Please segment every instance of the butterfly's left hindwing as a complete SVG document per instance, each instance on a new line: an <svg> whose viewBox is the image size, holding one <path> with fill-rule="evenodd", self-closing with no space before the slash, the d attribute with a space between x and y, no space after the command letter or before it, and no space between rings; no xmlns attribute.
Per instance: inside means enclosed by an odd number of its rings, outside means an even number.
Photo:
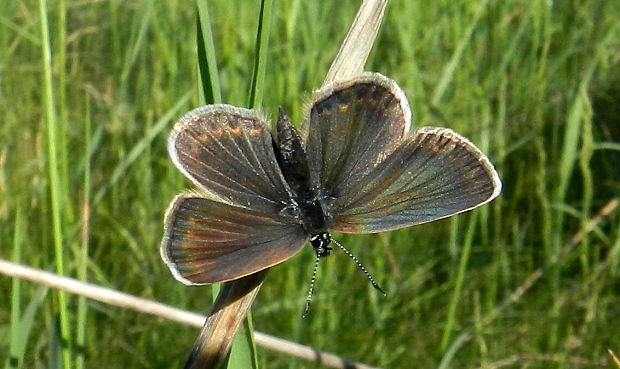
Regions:
<svg viewBox="0 0 620 369"><path fill-rule="evenodd" d="M306 148L313 187L319 188L321 192L337 197L347 192L353 186L367 176L369 171L391 151L396 148L408 128L410 113L406 100L394 82L378 74L367 73L351 80L337 83L319 91L305 123L304 131L308 131L307 144Z"/></svg>

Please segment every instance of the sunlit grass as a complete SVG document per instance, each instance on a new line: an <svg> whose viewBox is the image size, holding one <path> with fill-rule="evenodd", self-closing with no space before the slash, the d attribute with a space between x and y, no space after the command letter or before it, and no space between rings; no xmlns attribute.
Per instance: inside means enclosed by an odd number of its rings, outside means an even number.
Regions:
<svg viewBox="0 0 620 369"><path fill-rule="evenodd" d="M603 214L592 229L591 222L620 191L619 144L620 2L587 0L579 2L513 1L391 1L387 15L366 69L392 77L405 89L414 112L414 125L449 126L477 143L497 166L505 186L501 197L472 214L382 235L334 236L356 254L389 295L379 296L347 257L337 253L321 263L311 315L301 319L314 256L310 247L291 260L271 270L253 307L254 328L377 366L393 368L468 367L592 368L611 364L608 351L619 352L620 340L615 324L620 314L620 218L617 210ZM199 312L206 312L212 300L209 288L187 288L176 282L158 257L163 213L173 195L191 186L169 161L165 141L175 119L199 103L195 2L138 0L130 2L106 1L10 1L0 2L0 256ZM0 360L7 368L22 367L62 368L62 358L82 367L137 368L180 367L198 332L193 329L72 296L2 277L0 307ZM276 1L274 6L260 107L273 117L281 105L299 125L311 91L319 87L354 15L358 2ZM208 1L222 102L247 107L252 86L259 1ZM259 360L264 368L308 368L317 366L259 349ZM44 26L39 6L46 10L48 25ZM41 54L46 47L52 54L46 63Z"/></svg>

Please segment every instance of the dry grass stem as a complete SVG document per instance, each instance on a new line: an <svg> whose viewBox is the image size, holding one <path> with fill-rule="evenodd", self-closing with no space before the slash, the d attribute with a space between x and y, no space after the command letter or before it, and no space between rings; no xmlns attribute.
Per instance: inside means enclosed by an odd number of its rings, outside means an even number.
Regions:
<svg viewBox="0 0 620 369"><path fill-rule="evenodd" d="M0 259L0 273L15 278L23 279L38 284L47 286L111 305L156 316L165 319L196 327L202 327L206 316L180 309L161 303L67 277L63 277L46 271L21 265ZM260 332L254 332L256 344L267 349L297 357L307 360L319 362L330 367L339 368L377 369L368 365L351 361L333 354L316 350L310 347ZM217 301L212 310L216 312L218 321L224 318L222 312L217 309ZM227 295L232 297L237 291L229 288ZM251 285L252 283L249 279L246 284Z"/></svg>

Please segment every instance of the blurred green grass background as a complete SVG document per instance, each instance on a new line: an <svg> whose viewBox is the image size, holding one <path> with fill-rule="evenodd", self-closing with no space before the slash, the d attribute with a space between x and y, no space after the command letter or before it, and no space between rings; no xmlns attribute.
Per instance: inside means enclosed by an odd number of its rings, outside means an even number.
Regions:
<svg viewBox="0 0 620 369"><path fill-rule="evenodd" d="M617 211L605 212L592 229L591 222L620 192L620 2L599 0L567 1L427 1L392 0L366 69L383 73L398 82L410 98L415 124L451 127L469 138L490 156L505 184L501 197L480 209L451 219L379 235L334 236L354 252L389 294L380 297L348 258L337 252L321 264L311 315L300 319L315 256L310 247L271 271L253 307L254 328L373 365L389 368L609 368L608 348L620 353L620 218ZM175 119L199 103L195 45L196 3L178 0L94 1L18 1L0 2L0 257L77 277L112 288L203 313L211 303L210 288L186 288L174 280L159 257L163 213L173 195L191 186L169 161L165 141ZM61 368L63 357L74 367L174 368L183 364L197 330L4 277L0 284L0 366L34 368ZM354 16L359 1L290 1L275 1L262 109L273 117L280 105L299 123L311 91L319 87ZM223 102L245 107L251 81L259 1L209 1ZM259 362L266 368L313 368L321 366L259 349ZM66 333L70 342L62 342L60 332Z"/></svg>

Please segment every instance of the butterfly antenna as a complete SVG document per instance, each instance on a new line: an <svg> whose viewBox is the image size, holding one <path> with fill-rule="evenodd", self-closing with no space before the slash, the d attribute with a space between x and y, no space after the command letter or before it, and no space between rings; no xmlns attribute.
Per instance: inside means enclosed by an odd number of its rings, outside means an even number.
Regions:
<svg viewBox="0 0 620 369"><path fill-rule="evenodd" d="M302 318L306 318L308 315L310 310L310 306L314 288L318 268L319 260L319 256L317 255L315 264L313 272L307 297L305 306L304 311L302 315Z"/></svg>
<svg viewBox="0 0 620 369"><path fill-rule="evenodd" d="M342 245L334 239L331 240L339 247L339 248L343 250L345 254L351 258L357 265L365 275L375 289L385 296L386 294L384 290L378 285L370 274L357 258L347 249Z"/></svg>

